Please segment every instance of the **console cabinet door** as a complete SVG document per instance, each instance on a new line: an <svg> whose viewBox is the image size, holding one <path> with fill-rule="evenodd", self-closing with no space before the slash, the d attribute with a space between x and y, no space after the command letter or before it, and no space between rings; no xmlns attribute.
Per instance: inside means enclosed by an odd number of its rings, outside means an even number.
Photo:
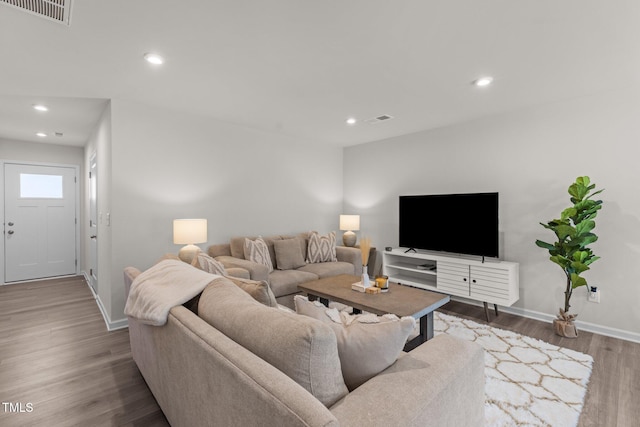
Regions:
<svg viewBox="0 0 640 427"><path fill-rule="evenodd" d="M453 263L439 261L437 264L437 290L451 295L464 296L470 296L469 275L469 265Z"/></svg>
<svg viewBox="0 0 640 427"><path fill-rule="evenodd" d="M496 304L510 305L509 296L509 283L510 277L509 270L495 267L475 266L470 266L470 296L476 299Z"/></svg>

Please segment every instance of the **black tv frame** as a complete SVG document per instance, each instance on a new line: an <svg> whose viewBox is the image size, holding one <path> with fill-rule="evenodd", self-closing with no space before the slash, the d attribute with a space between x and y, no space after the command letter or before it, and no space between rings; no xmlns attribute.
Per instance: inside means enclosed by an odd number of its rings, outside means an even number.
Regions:
<svg viewBox="0 0 640 427"><path fill-rule="evenodd" d="M485 193L437 194L427 195L407 195L399 196L399 245L410 250L422 250L494 258L499 258L499 192L487 192Z"/></svg>

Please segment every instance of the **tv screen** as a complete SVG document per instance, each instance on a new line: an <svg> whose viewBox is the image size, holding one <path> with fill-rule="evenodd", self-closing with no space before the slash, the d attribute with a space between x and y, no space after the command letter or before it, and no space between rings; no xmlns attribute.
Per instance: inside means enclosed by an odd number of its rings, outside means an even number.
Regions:
<svg viewBox="0 0 640 427"><path fill-rule="evenodd" d="M465 194L399 196L399 243L401 247L491 257L499 257L499 248L498 193L475 193Z"/></svg>

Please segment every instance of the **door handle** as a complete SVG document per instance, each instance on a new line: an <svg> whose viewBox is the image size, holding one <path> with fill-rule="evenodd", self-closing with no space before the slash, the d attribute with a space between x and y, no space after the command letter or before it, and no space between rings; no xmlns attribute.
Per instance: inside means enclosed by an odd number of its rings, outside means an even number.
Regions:
<svg viewBox="0 0 640 427"><path fill-rule="evenodd" d="M8 226L12 226L15 224L13 222L9 222L8 225Z"/></svg>
<svg viewBox="0 0 640 427"><path fill-rule="evenodd" d="M90 239L95 239L98 237L96 235L92 235L91 237L90 235Z"/></svg>
<svg viewBox="0 0 640 427"><path fill-rule="evenodd" d="M8 233L10 235L14 234L14 231L13 230L9 230Z"/></svg>

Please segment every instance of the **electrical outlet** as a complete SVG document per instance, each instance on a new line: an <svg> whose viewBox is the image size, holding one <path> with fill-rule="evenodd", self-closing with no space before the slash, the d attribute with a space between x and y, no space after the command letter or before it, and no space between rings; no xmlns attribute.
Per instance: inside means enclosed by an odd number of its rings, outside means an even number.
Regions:
<svg viewBox="0 0 640 427"><path fill-rule="evenodd" d="M588 301L596 303L600 303L600 290L598 289L594 291L589 291L588 296Z"/></svg>

